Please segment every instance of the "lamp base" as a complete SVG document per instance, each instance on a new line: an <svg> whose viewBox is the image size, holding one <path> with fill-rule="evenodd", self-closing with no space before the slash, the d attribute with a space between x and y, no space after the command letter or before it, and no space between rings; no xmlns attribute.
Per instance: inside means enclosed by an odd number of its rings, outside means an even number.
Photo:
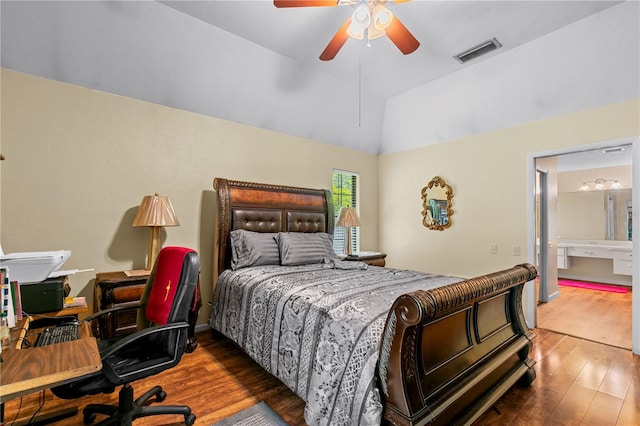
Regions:
<svg viewBox="0 0 640 426"><path fill-rule="evenodd" d="M352 255L352 250L351 231L351 227L347 225L346 229L345 254L348 256Z"/></svg>

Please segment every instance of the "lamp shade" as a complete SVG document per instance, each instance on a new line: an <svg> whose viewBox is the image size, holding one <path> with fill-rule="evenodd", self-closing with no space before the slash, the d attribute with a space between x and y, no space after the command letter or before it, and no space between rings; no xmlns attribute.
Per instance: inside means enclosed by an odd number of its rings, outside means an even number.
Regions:
<svg viewBox="0 0 640 426"><path fill-rule="evenodd" d="M356 209L352 207L342 207L340 211L336 226L350 227L357 226L361 225Z"/></svg>
<svg viewBox="0 0 640 426"><path fill-rule="evenodd" d="M151 196L145 196L142 201L133 222L133 227L150 226L159 226L163 227L170 226L178 226L179 223L171 202L167 196L162 196L157 193Z"/></svg>

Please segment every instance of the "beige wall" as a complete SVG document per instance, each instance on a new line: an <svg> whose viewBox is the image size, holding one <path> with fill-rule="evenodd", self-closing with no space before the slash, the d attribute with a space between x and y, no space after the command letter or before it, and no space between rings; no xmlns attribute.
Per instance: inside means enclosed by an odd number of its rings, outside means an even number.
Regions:
<svg viewBox="0 0 640 426"><path fill-rule="evenodd" d="M164 244L192 246L201 253L203 301L209 300L211 293L213 220L215 205L212 181L215 176L246 180L322 188L330 187L332 167L358 172L361 177L362 249L386 251L387 265L468 277L525 262L527 256L526 237L527 157L532 153L640 134L640 103L639 99L418 149L378 157L218 119L26 75L2 69L2 129L0 146L7 159L1 163L1 242L5 252L68 249L74 254L63 268L95 268L95 272L143 268L149 235L146 229L130 227L141 197L156 192L170 196L182 226L163 230ZM444 231L430 231L421 224L421 189L437 174L454 188L452 227ZM91 297L94 272L72 276L73 294ZM209 311L205 303L198 322L204 323ZM498 244L498 254L489 254L491 244ZM513 247L520 247L520 256L513 256Z"/></svg>
<svg viewBox="0 0 640 426"><path fill-rule="evenodd" d="M184 245L198 250L202 258L202 289L204 305L198 322L206 321L211 290L215 198L211 182L216 177L319 188L330 188L332 168L358 172L361 177L361 247L378 247L377 157L371 155L205 116L18 73L2 69L2 152L7 158L1 165L2 232L0 241L5 252L69 249L73 253L62 269L94 268L96 272L143 268L149 239L149 230L130 226L142 196L157 193L170 196L181 226L162 230L163 245ZM95 272L77 274L71 278L72 294L91 297Z"/></svg>
<svg viewBox="0 0 640 426"><path fill-rule="evenodd" d="M527 239L527 157L532 153L627 137L640 134L640 100L634 99L626 102L562 116L408 151L382 155L379 160L379 191L380 249L388 253L387 262L392 266L468 277L512 266L527 260ZM452 186L454 193L452 227L444 231L432 231L422 226L420 190L435 176L440 176ZM498 244L498 254L490 254L490 244ZM513 247L520 247L521 256L513 256ZM436 116L424 119L438 120Z"/></svg>

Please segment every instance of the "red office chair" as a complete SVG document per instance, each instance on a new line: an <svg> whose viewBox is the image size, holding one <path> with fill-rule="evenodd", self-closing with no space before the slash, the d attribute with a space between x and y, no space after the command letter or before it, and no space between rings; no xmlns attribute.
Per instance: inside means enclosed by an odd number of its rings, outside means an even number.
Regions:
<svg viewBox="0 0 640 426"><path fill-rule="evenodd" d="M89 424L94 421L97 413L110 415L98 425L130 425L135 418L163 414L182 414L188 426L193 425L196 417L188 406L146 406L152 402L162 402L167 396L160 386L156 386L135 400L130 382L157 374L178 364L187 346L189 312L193 308L200 265L198 254L191 249L179 247L166 247L161 250L145 287L138 310L138 331L117 340L98 341L103 365L101 371L73 382L52 389L53 393L60 398L69 399L77 398L87 394L112 393L116 386L122 385L119 395L119 405L90 404L83 411L84 424ZM88 321L122 308L112 308L90 315ZM155 401L149 400L155 396Z"/></svg>

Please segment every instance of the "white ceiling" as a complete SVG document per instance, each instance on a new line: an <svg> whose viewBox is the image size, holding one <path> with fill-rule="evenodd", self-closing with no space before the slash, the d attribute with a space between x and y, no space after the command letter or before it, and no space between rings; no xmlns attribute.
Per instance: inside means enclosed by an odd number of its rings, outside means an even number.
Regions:
<svg viewBox="0 0 640 426"><path fill-rule="evenodd" d="M608 167L615 167L632 166L632 145L628 142L632 142L639 138L631 138L618 146L600 149L595 149L565 154L557 156L557 168L558 172L568 172L601 168Z"/></svg>
<svg viewBox="0 0 640 426"><path fill-rule="evenodd" d="M482 1L416 1L386 4L422 44L414 53L404 56L385 36L370 44L349 39L333 61L323 62L317 57L354 8L349 6L276 9L272 1L0 1L1 67L42 77L352 149L375 154L406 150L640 97L640 3L636 1ZM452 56L494 36L503 44L500 49L461 65Z"/></svg>
<svg viewBox="0 0 640 426"><path fill-rule="evenodd" d="M444 1L416 0L396 4L390 2L386 5L422 44L414 53L404 56L386 36L370 42L371 47L366 48L366 40L349 39L333 61L320 61L318 57L337 30L353 12L355 6L278 8L270 0L202 1L160 1L166 5L310 67L357 85L360 74L363 90L385 99L393 96L510 50L619 3L615 1ZM494 37L503 45L500 49L462 65L452 56Z"/></svg>

